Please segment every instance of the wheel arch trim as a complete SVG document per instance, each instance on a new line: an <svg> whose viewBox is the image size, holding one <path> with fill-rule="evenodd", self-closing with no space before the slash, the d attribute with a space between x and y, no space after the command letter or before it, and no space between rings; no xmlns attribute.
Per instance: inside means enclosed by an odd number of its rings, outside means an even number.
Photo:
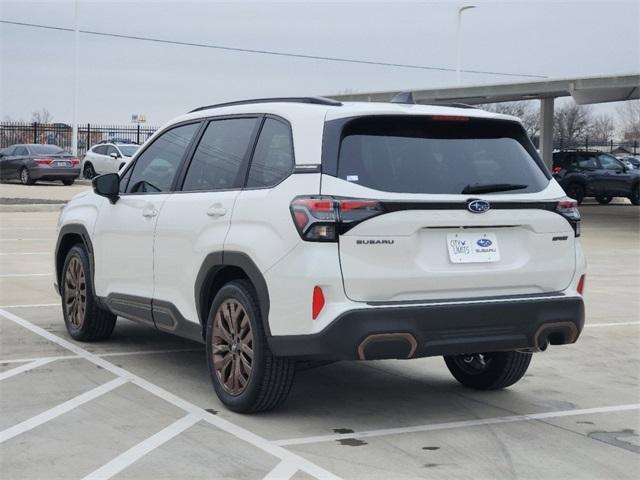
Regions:
<svg viewBox="0 0 640 480"><path fill-rule="evenodd" d="M204 329L208 314L208 308L207 301L209 294L209 290L212 286L217 275L224 267L236 267L243 271L251 282L256 290L259 302L260 313L263 319L263 325L267 336L271 335L269 326L268 313L269 315L270 304L268 288L264 277L257 266L249 256L243 252L233 251L216 251L208 254L203 261L196 278L194 289L198 319Z"/></svg>
<svg viewBox="0 0 640 480"><path fill-rule="evenodd" d="M92 293L96 299L94 288L95 290L94 281L95 270L94 257L94 250L88 231L84 225L75 223L73 224L68 224L61 227L56 243L55 252L55 279L54 286L58 294L60 294L60 285L63 265L65 258L61 256L61 248L64 244L64 238L73 235L79 236L85 248L86 248L89 259L91 271L91 280Z"/></svg>

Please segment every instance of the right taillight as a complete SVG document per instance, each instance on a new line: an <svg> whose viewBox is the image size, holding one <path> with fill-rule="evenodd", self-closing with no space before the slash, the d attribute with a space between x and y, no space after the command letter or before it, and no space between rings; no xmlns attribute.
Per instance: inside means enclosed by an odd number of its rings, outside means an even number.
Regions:
<svg viewBox="0 0 640 480"><path fill-rule="evenodd" d="M294 199L291 203L290 208L295 226L302 239L309 241L328 242L336 242L339 235L347 231L361 221L383 213L382 205L378 201L366 199L341 198L326 196L302 196Z"/></svg>
<svg viewBox="0 0 640 480"><path fill-rule="evenodd" d="M576 289L579 294L582 295L584 290L586 276L583 274L580 278Z"/></svg>
<svg viewBox="0 0 640 480"><path fill-rule="evenodd" d="M575 233L575 237L580 237L580 225L581 217L578 208L577 202L573 200L568 199L559 201L556 206L556 212L564 217L569 222L573 229Z"/></svg>

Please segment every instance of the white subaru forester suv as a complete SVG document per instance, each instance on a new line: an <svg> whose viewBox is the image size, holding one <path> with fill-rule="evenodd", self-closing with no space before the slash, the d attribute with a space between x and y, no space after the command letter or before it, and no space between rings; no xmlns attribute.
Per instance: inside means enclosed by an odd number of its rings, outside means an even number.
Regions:
<svg viewBox="0 0 640 480"><path fill-rule="evenodd" d="M514 384L525 374L533 352L576 341L584 325L583 291L585 263L580 242L580 218L575 201L568 198L542 162L517 118L466 108L393 103L343 103L321 98L289 98L245 101L200 108L170 122L145 143L124 171L95 177L92 191L78 195L61 211L55 255L56 279L68 333L78 341L107 340L119 316L206 344L208 366L215 391L227 408L245 413L272 409L285 400L292 384L297 363L442 356L454 377L467 387L493 390Z"/></svg>

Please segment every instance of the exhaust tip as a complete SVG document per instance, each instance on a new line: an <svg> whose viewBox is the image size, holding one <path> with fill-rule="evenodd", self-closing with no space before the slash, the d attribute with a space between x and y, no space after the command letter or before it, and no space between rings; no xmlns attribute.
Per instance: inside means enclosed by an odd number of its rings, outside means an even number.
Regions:
<svg viewBox="0 0 640 480"><path fill-rule="evenodd" d="M383 334L376 334L367 336L359 345L357 351L359 360L388 359L400 359L411 358L414 354L417 348L417 342L414 336L409 333L387 333Z"/></svg>
<svg viewBox="0 0 640 480"><path fill-rule="evenodd" d="M558 322L544 325L539 328L535 337L535 350L540 351L545 351L549 344L554 345L560 345L573 343L577 340L578 332L576 325L571 322Z"/></svg>

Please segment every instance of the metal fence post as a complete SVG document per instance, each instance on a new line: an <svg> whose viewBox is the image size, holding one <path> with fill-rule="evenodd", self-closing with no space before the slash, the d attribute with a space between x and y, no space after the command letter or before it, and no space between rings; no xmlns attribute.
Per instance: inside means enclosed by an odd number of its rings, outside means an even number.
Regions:
<svg viewBox="0 0 640 480"><path fill-rule="evenodd" d="M37 122L34 122L33 125L33 132L34 130L33 137L33 143L35 144L39 143L37 141Z"/></svg>
<svg viewBox="0 0 640 480"><path fill-rule="evenodd" d="M137 127L137 139L136 143L139 144L140 144L140 125L138 122Z"/></svg>
<svg viewBox="0 0 640 480"><path fill-rule="evenodd" d="M90 147L90 142L91 144L90 137L90 123L88 123L87 126L87 131L86 148L86 150L87 152Z"/></svg>
<svg viewBox="0 0 640 480"><path fill-rule="evenodd" d="M585 150L588 150L589 141L588 137L589 136L585 137Z"/></svg>
<svg viewBox="0 0 640 480"><path fill-rule="evenodd" d="M611 138L610 143L610 153L613 152L613 141Z"/></svg>

